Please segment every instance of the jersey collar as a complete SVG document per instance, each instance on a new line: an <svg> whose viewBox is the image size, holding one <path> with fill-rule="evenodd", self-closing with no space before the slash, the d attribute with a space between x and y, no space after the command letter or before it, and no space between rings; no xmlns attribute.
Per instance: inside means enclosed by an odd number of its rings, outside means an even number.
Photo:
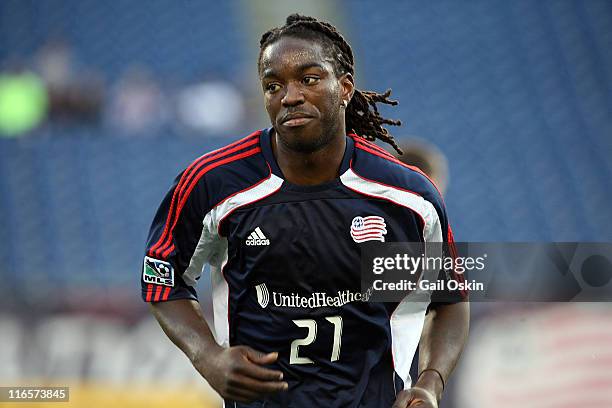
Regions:
<svg viewBox="0 0 612 408"><path fill-rule="evenodd" d="M260 142L263 156L269 165L272 171L272 173L284 180L284 176L273 154L271 142L272 128L267 128L262 131ZM346 135L346 145L344 154L339 173L341 175L349 169L351 160L354 152L354 142L352 138Z"/></svg>

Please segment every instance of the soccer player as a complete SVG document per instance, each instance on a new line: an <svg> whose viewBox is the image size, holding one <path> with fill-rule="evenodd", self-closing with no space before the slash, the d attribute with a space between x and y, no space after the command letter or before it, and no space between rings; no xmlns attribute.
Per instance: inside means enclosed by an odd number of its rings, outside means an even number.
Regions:
<svg viewBox="0 0 612 408"><path fill-rule="evenodd" d="M444 197L449 181L449 175L447 157L434 145L421 139L413 139L408 141L404 141L400 146L403 154L393 154L396 158L406 164L417 167L429 177L434 182L442 196Z"/></svg>
<svg viewBox="0 0 612 408"><path fill-rule="evenodd" d="M357 90L354 85L353 50L333 25L310 17L290 15L284 26L270 30L261 37L258 69L271 128L258 131L234 143L200 157L178 176L155 216L149 235L142 277L142 294L168 337L188 356L195 368L225 400L226 407L437 407L445 384L458 359L466 339L469 313L467 302L437 303L406 301L391 303L365 302L360 291L360 249L364 242L432 242L453 241L443 203L433 184L421 173L399 162L391 154L371 142L378 138L398 148L383 124L400 124L380 116L376 103L396 104L384 94ZM198 305L194 287L206 262L211 266L214 330L209 328ZM420 375L412 380L408 371L420 338Z"/></svg>

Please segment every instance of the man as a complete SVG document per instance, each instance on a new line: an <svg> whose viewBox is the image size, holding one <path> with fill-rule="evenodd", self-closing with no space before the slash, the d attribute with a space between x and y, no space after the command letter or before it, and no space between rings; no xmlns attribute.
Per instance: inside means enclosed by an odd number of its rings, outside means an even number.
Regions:
<svg viewBox="0 0 612 408"><path fill-rule="evenodd" d="M400 146L403 154L393 154L396 158L406 164L418 167L424 173L434 182L442 196L444 197L449 181L448 161L444 154L434 145L426 141L414 138L403 142Z"/></svg>
<svg viewBox="0 0 612 408"><path fill-rule="evenodd" d="M452 240L442 200L431 182L424 175L401 164L386 151L366 140L383 139L398 148L382 124L400 124L381 117L375 103L396 104L385 95L354 89L352 49L331 24L292 14L283 26L263 34L258 66L265 102L273 126L199 158L179 176L157 212L149 236L143 274L143 295L166 334L189 358L198 371L224 399L227 407L436 407L465 342L469 313L465 302L432 306L423 329L427 304L406 302L387 304L362 301L360 289L360 246L369 240L406 242ZM205 262L211 265L214 311L214 338L197 304L194 287ZM421 340L421 372L413 387L408 371L420 336Z"/></svg>

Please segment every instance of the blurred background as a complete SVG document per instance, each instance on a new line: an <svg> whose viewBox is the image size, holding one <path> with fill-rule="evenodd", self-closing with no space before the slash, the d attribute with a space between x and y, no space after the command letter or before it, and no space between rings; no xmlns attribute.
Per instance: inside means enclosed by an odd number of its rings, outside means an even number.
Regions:
<svg viewBox="0 0 612 408"><path fill-rule="evenodd" d="M0 341L0 385L71 385L71 407L215 407L219 402L182 354L167 340L140 300L139 281L145 237L155 210L174 177L196 157L268 125L256 71L259 36L295 11L329 20L340 28L356 51L358 88L382 91L390 87L400 106L382 109L385 116L402 120L404 127L390 129L397 139L430 157L446 188L447 206L457 241L612 241L612 2L608 0L569 1L487 0L421 2L323 1L184 1L4 0L0 1ZM461 363L449 384L443 407L503 407L612 407L612 324L610 303L584 304L474 304L471 338ZM211 306L204 296L203 307L208 314Z"/></svg>

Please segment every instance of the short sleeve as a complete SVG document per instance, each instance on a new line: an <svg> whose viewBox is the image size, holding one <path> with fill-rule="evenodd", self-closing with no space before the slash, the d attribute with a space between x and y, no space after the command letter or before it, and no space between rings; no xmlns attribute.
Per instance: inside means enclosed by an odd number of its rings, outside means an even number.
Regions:
<svg viewBox="0 0 612 408"><path fill-rule="evenodd" d="M204 183L190 177L188 169L179 175L159 206L151 224L146 245L146 250L142 266L141 281L142 299L147 302L155 302L182 299L190 299L197 300L195 288L186 283L183 275L188 267L202 233L204 215L209 211L206 207L207 199Z"/></svg>

